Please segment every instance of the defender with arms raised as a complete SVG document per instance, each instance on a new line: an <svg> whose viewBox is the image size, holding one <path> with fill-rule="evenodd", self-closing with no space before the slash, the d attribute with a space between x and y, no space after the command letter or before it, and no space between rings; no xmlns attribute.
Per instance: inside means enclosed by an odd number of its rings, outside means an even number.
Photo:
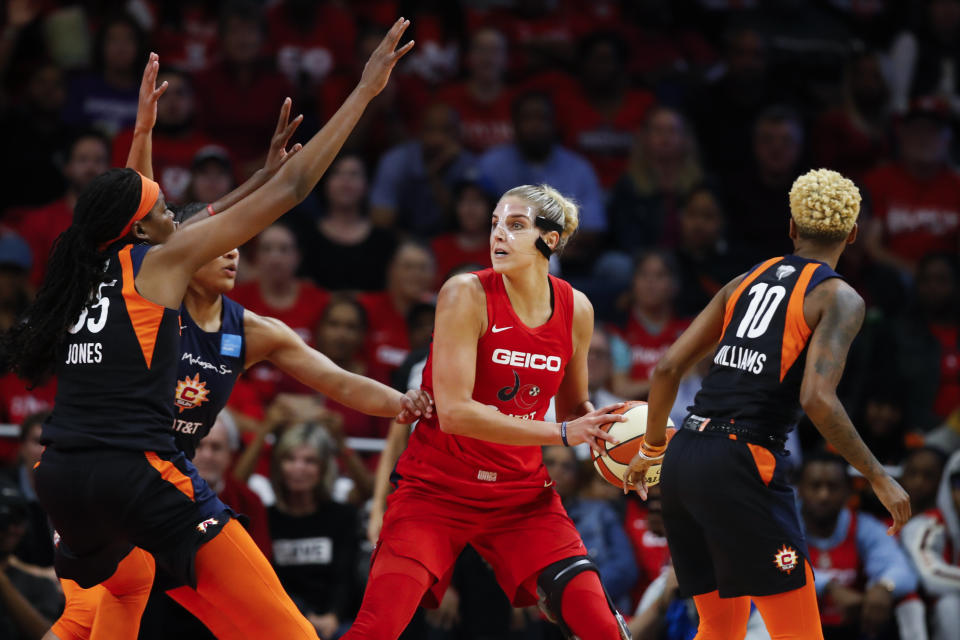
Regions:
<svg viewBox="0 0 960 640"><path fill-rule="evenodd" d="M812 574L793 495L784 475L784 440L803 410L826 438L870 483L895 520L888 533L895 533L910 517L909 501L904 491L885 471L860 438L835 393L850 345L865 316L863 299L833 270L844 248L855 240L861 195L853 183L836 172L820 169L797 178L790 192L791 216L789 234L795 245L795 254L766 260L724 286L655 368L651 384L646 442L632 462L627 481L645 496L644 470L662 458L662 502L668 540L682 592L694 597L701 619L697 640L743 637L752 598L774 638L822 638ZM714 348L713 364L688 416L667 450L665 443L666 420L683 374Z"/></svg>

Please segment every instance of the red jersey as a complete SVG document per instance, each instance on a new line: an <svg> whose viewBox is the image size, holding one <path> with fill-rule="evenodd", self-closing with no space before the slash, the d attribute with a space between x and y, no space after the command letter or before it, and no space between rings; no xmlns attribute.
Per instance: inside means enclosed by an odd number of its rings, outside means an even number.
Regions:
<svg viewBox="0 0 960 640"><path fill-rule="evenodd" d="M387 292L362 294L357 299L366 310L368 322L367 350L368 376L389 385L392 372L402 364L409 352L409 336L406 318L396 308Z"/></svg>
<svg viewBox="0 0 960 640"><path fill-rule="evenodd" d="M268 48L276 57L278 68L293 83L297 83L304 76L313 82L319 83L336 68L344 65L355 56L354 43L356 39L356 27L351 13L344 8L330 3L319 3L315 10L315 17L312 25L302 25L297 22L297 18L286 4L280 3L269 9L267 17L270 37Z"/></svg>
<svg viewBox="0 0 960 640"><path fill-rule="evenodd" d="M621 337L629 346L631 362L630 377L635 380L649 380L656 365L670 347L690 324L690 320L673 318L669 320L660 332L652 335L631 313L625 329L618 331Z"/></svg>
<svg viewBox="0 0 960 640"><path fill-rule="evenodd" d="M153 134L152 163L155 177L161 187L166 201L179 204L186 204L186 194L191 178L191 167L194 155L200 148L214 143L213 139L199 132L195 132L183 138L171 138L155 130ZM119 133L113 141L112 163L114 167L125 167L133 138L133 129L128 129Z"/></svg>
<svg viewBox="0 0 960 640"><path fill-rule="evenodd" d="M856 545L857 514L851 510L850 525L845 539L838 545L828 550L821 550L812 545L809 546L810 562L819 575L823 575L826 582L835 581L842 586L862 591L866 581L863 571L863 565ZM827 594L819 598L822 625L826 626L842 626L845 622L844 611L835 604Z"/></svg>
<svg viewBox="0 0 960 640"><path fill-rule="evenodd" d="M884 243L892 253L905 260L916 261L925 254L931 252L955 252L960 244L960 173L946 167L930 179L922 180L914 177L899 165L886 165L869 173L865 179L872 203L872 213L883 225Z"/></svg>
<svg viewBox="0 0 960 640"><path fill-rule="evenodd" d="M488 328L478 341L473 399L502 413L523 419L543 420L551 398L556 394L572 354L573 290L565 281L549 276L554 296L553 313L547 322L536 328L528 328L514 312L504 287L502 276L490 269L476 273L485 292ZM397 473L418 490L478 506L488 505L495 498L497 507L524 504L553 484L542 461L541 447L497 444L470 437L444 433L439 426L438 416L434 415L418 423L397 466ZM422 389L433 395L432 346L423 373Z"/></svg>
<svg viewBox="0 0 960 640"><path fill-rule="evenodd" d="M57 237L72 224L73 209L68 205L66 198L62 198L46 205L35 209L24 210L17 230L29 246L33 257L33 265L30 276L31 283L37 288L41 285L44 277L50 251Z"/></svg>
<svg viewBox="0 0 960 640"><path fill-rule="evenodd" d="M509 143L513 140L513 130L511 114L511 104L514 92L506 89L502 90L499 96L491 102L480 102L470 91L466 82L455 84L440 90L437 95L438 100L454 108L460 117L462 139L464 146L474 152L481 153L494 146Z"/></svg>

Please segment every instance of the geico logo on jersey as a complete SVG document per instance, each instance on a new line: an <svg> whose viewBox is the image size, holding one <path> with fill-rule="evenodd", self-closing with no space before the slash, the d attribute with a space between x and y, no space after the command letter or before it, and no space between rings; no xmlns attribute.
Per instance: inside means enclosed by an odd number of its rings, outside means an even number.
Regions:
<svg viewBox="0 0 960 640"><path fill-rule="evenodd" d="M761 353L751 349L735 346L724 345L717 352L713 361L717 365L729 367L738 369L756 374L760 374L763 370L764 365L767 358L766 354Z"/></svg>
<svg viewBox="0 0 960 640"><path fill-rule="evenodd" d="M206 387L206 383L199 379L199 373L192 378L188 376L183 380L178 381L175 394L175 402L181 414L186 409L194 408L199 406L204 402L209 400L208 396L210 392Z"/></svg>
<svg viewBox="0 0 960 640"><path fill-rule="evenodd" d="M499 348L492 353L492 362L522 368L526 368L538 370L545 370L555 372L559 371L561 367L561 358L557 356L548 356L541 354L536 354Z"/></svg>

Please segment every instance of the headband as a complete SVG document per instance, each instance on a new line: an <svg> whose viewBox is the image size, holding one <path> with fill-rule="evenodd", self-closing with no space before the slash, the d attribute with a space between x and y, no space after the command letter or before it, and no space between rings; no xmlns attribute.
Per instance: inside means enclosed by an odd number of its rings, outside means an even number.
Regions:
<svg viewBox="0 0 960 640"><path fill-rule="evenodd" d="M141 180L141 193L139 206L136 211L117 236L103 243L98 246L98 251L102 251L114 243L122 239L128 235L134 223L138 222L146 216L155 205L159 197L160 188L158 183L148 178L137 172Z"/></svg>
<svg viewBox="0 0 960 640"><path fill-rule="evenodd" d="M555 231L562 234L563 229L563 225L558 223L543 216L537 216L533 222L537 227L547 231ZM538 237L535 242L536 247L548 260L551 256L553 251L545 242L542 237Z"/></svg>

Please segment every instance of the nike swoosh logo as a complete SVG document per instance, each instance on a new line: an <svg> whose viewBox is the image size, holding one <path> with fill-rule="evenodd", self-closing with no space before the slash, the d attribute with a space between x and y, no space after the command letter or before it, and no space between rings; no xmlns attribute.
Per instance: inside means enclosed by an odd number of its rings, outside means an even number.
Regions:
<svg viewBox="0 0 960 640"><path fill-rule="evenodd" d="M493 333L498 333L512 328L512 326L504 327L498 327L494 325L491 329L492 334Z"/></svg>
<svg viewBox="0 0 960 640"><path fill-rule="evenodd" d="M552 486L554 484L552 480L550 481L545 481L544 484L544 488L548 488Z"/></svg>

